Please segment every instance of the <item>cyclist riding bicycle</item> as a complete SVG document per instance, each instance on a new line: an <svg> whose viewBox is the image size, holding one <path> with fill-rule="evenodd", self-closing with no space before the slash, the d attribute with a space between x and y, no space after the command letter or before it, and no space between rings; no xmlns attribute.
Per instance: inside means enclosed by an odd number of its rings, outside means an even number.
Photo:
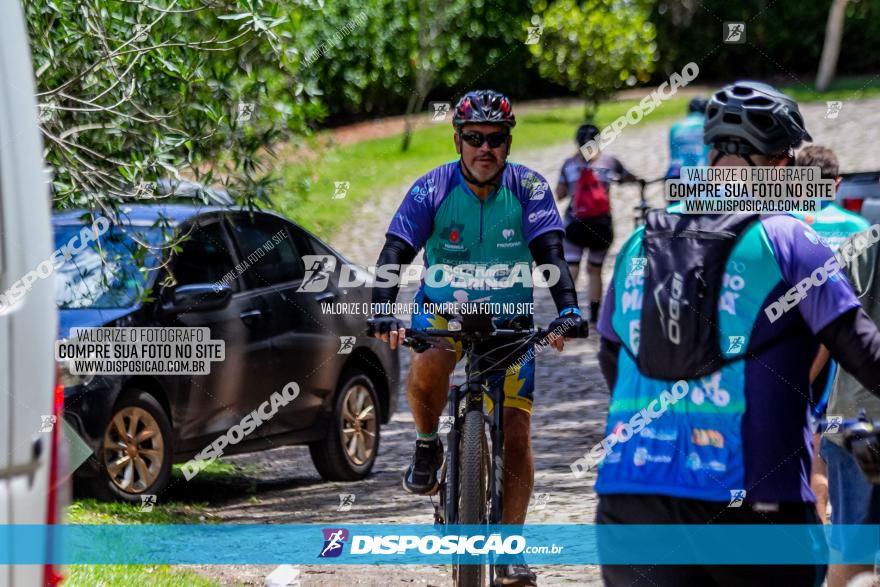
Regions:
<svg viewBox="0 0 880 587"><path fill-rule="evenodd" d="M706 99L699 97L695 97L688 103L688 116L672 125L669 135L670 164L665 177L671 179L679 178L681 166L704 166L708 164L709 146L703 142L703 135L705 119L705 111L708 103Z"/></svg>
<svg viewBox="0 0 880 587"><path fill-rule="evenodd" d="M599 135L600 131L594 124L582 124L576 132L577 153L564 161L557 185L556 198L560 200L570 196L570 201L565 213L565 236L563 244L564 254L574 281L576 282L584 252L587 251L588 293L591 324L598 321L602 291L602 269L604 261L613 240L613 225L609 198L611 182L615 181L626 182L638 181L636 177L614 156L595 149L590 160L585 159L583 147Z"/></svg>
<svg viewBox="0 0 880 587"><path fill-rule="evenodd" d="M531 274L531 262L554 265L560 278L549 288L560 316L550 324L551 331L563 325L567 337L583 333L585 323L581 321L575 289L562 253L562 225L549 185L541 175L525 166L507 161L512 139L510 131L516 123L510 100L496 91L471 91L458 102L453 117L455 147L461 159L437 167L418 179L402 202L389 227L377 265L397 268L412 261L419 250L424 249L426 274L416 295L417 308L425 308L412 315L412 328L445 329L449 316L436 313L424 305L460 302L526 304L532 301L531 283L502 282L494 284L444 282L432 275L436 267L447 266L458 268L471 264L503 268L501 274L509 276L524 268ZM502 387L505 400L503 417L505 464L502 523L523 525L532 489L534 470L530 439L530 420L535 374L534 353L521 365L516 361L531 349L524 348L495 368L491 384ZM447 401L449 379L462 352L459 346L455 352L434 348L412 356L406 392L418 433L413 458L403 477L403 488L414 494L432 494L438 490L438 472L444 453L437 431L439 418ZM535 575L522 560L514 564L495 566L498 585L536 585ZM391 314L379 314L372 319L377 335L395 348L406 337L403 323ZM374 288L373 303L387 304L396 300L398 287ZM563 337L551 342L561 352Z"/></svg>
<svg viewBox="0 0 880 587"><path fill-rule="evenodd" d="M847 279L834 269L834 257L812 228L790 215L681 214L655 209L621 248L600 321L600 366L612 392L607 425L608 437L618 441L599 465L597 524L818 524L810 483L811 441L808 412L815 399L810 394L808 357L815 356L819 342L872 393L880 395L880 333L860 305ZM712 166L788 166L794 163L793 148L810 139L796 102L767 84L742 80L715 92L708 106L705 130ZM817 585L824 578L825 566L673 565L603 565L603 579L610 585ZM787 292L809 282L810 288L796 305L781 306ZM791 532L818 550L824 548L802 527ZM681 545L698 558L698 545Z"/></svg>

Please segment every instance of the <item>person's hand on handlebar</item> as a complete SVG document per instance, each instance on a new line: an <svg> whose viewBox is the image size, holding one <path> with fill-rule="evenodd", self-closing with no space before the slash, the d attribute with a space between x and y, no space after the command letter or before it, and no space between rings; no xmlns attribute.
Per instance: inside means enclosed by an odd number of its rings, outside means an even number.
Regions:
<svg viewBox="0 0 880 587"><path fill-rule="evenodd" d="M399 344L402 344L405 337L405 330L404 323L392 315L382 314L378 314L367 320L367 334L388 343L392 350L396 350Z"/></svg>
<svg viewBox="0 0 880 587"><path fill-rule="evenodd" d="M549 324L548 329L549 333L547 339L552 347L561 352L564 348L565 339L580 338L587 338L589 329L588 322L584 321L578 308L567 308L560 313L560 316L555 319Z"/></svg>

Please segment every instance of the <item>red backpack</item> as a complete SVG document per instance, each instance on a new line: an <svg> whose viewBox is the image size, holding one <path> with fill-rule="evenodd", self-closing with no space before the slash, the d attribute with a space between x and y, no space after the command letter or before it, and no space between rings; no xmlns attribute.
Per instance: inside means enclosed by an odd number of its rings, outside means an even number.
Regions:
<svg viewBox="0 0 880 587"><path fill-rule="evenodd" d="M610 214L610 204L608 192L604 184L600 182L590 167L586 167L582 170L578 180L573 199L572 210L575 218L580 219L592 218Z"/></svg>

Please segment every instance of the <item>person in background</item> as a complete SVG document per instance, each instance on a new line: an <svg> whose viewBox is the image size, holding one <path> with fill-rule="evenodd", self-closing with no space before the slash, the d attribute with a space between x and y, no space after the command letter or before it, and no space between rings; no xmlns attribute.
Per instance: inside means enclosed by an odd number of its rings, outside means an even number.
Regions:
<svg viewBox="0 0 880 587"><path fill-rule="evenodd" d="M667 179L679 179L681 167L690 166L708 166L708 155L710 147L703 142L703 133L705 118L705 112L708 101L701 97L695 97L688 103L688 116L672 125L669 135L670 165L666 174Z"/></svg>
<svg viewBox="0 0 880 587"><path fill-rule="evenodd" d="M823 201L819 212L815 214L792 213L816 230L820 240L836 253L842 243L853 234L867 229L870 225L862 216L844 209L831 201ZM818 145L811 145L801 150L796 157L796 165L806 167L818 167L821 171L821 178L835 180L835 192L840 183L838 159L831 149ZM816 495L817 511L823 523L827 523L828 487L828 473L825 461L819 449L820 435L815 433L812 469L811 486ZM826 393L820 392L822 398L816 410L816 415L820 416L836 378L837 369L828 362L828 351L822 346L811 370L811 379L819 390L825 389Z"/></svg>
<svg viewBox="0 0 880 587"><path fill-rule="evenodd" d="M844 447L842 435L828 431L821 436L820 454L827 467L826 487L832 508L833 524L829 541L832 548L847 556L860 540L852 530L845 531L840 525L880 525L880 486L870 484L852 455ZM851 237L840 246L845 251L856 251L842 268L845 272L866 313L876 323L880 323L880 280L877 276L879 259L876 245L865 246L880 236L875 232L874 239L868 240L872 231L880 231L877 227L872 227ZM833 388L828 404L827 417L839 417L843 420L856 419L863 409L870 420L880 419L880 398L873 395L848 372L841 369L838 382ZM843 587L859 574L872 571L872 565L829 565L828 587Z"/></svg>
<svg viewBox="0 0 880 587"><path fill-rule="evenodd" d="M602 290L602 267L613 238L613 231L609 195L611 181L628 182L638 181L615 156L596 151L590 160L585 159L583 146L597 137L601 133L594 124L583 124L577 129L576 138L578 152L563 163L556 191L556 197L560 200L570 196L570 201L564 216L565 236L563 243L564 255L573 279L576 283L583 254L587 249L588 294L590 306L590 321L595 324L598 320Z"/></svg>

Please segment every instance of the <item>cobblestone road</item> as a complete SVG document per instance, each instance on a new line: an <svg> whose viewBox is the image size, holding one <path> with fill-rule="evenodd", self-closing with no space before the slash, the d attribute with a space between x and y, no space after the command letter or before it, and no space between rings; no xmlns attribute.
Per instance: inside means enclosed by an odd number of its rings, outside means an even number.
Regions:
<svg viewBox="0 0 880 587"><path fill-rule="evenodd" d="M345 484L321 482L304 447L290 447L229 459L261 470L242 486L226 488L216 504L215 514L226 523L429 523L432 511L429 499L406 495L400 488L400 475L410 456L414 436L412 420L405 399L390 423L382 429L381 451L372 476L361 482ZM591 523L596 505L592 476L580 481L573 477L568 465L599 440L603 432L608 396L596 359L596 338L568 343L565 353L544 352L537 362L537 387L533 419L534 452L536 457L535 493L549 494L545 507L530 511L529 523ZM880 159L871 134L880 126L880 99L846 102L837 119L825 119L825 103L804 106L806 121L817 143L832 147L840 157L843 171L880 169ZM302 586L357 585L449 585L452 577L444 567L311 567L300 567ZM374 264L382 243L382 233L412 178L407 178L403 185L378 196L332 244L356 262ZM666 137L668 125L647 123L625 130L607 150L616 155L639 177L659 178L667 163ZM565 139L556 147L534 151L517 151L514 159L543 173L555 188L559 165L574 149ZM636 187L616 188L612 196L615 218L614 254L634 225L632 209L639 197ZM208 566L194 569L232 584L261 585L273 566ZM571 584L600 585L598 568L536 567L542 585ZM537 292L536 305L539 323L546 323L553 316L552 302L546 292ZM357 496L351 512L338 512L339 493L353 493ZM655 190L648 201L659 206L660 193ZM410 292L403 292L400 300L411 300ZM606 280L612 266L610 258L606 264ZM404 355L403 368L405 373L408 361ZM582 278L578 291L585 291Z"/></svg>

